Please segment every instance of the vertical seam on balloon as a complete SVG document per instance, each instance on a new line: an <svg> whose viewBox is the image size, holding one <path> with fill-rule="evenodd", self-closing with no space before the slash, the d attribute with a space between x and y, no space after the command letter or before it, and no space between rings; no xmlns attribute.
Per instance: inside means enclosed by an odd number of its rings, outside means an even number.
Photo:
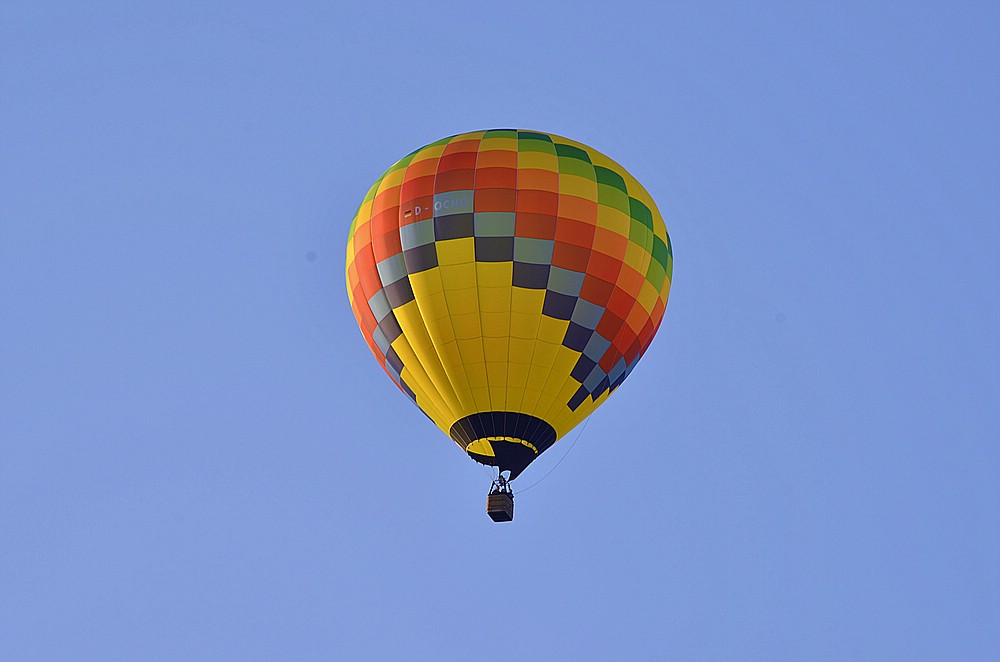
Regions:
<svg viewBox="0 0 1000 662"><path fill-rule="evenodd" d="M511 346L511 341L513 330L513 302L514 286L513 282L514 260L513 250L516 243L516 219L518 170L515 162L514 174L515 178L514 189L514 196L513 227L511 231L511 281L509 289L508 306L507 364L508 371L505 390L504 407L504 429L505 436L513 436L513 430L508 432L507 417L509 410L515 410L511 396L511 367L512 363ZM522 388L521 404L523 403L524 388ZM521 405L519 402L516 412L520 410ZM516 138L515 132L515 145L517 145ZM525 386L527 381L526 377Z"/></svg>
<svg viewBox="0 0 1000 662"><path fill-rule="evenodd" d="M473 197L473 258L476 298L480 321L480 341L483 352L483 363L486 376L487 394L491 412L495 411L489 377L489 364L485 349L485 327L482 306L479 295L478 272L478 261L475 254L475 243L476 239L475 228L475 197L478 162L480 151L482 144L482 138L480 138L479 146L477 144L476 158L473 168L473 181L472 185Z"/></svg>
<svg viewBox="0 0 1000 662"><path fill-rule="evenodd" d="M450 431L455 421L459 420L464 415L465 405L462 401L451 375L446 367L446 363L441 355L433 337L430 332L428 323L420 304L420 299L414 292L414 300L421 322L428 337L436 359L446 380L452 391L453 398L457 403L461 410L452 414L453 420L447 421L448 428L447 432L450 438ZM401 245L402 245L402 223L400 222L399 228ZM452 335L454 335L454 327L451 323L450 313L449 309L449 323L452 327ZM433 205L431 205L431 219L433 225ZM406 183L406 173L404 170L403 183ZM403 214L402 203L400 209L400 214ZM447 310L447 299L445 296L445 306ZM437 265L436 269L441 268ZM409 163L406 168L409 169ZM437 168L435 164L435 173Z"/></svg>
<svg viewBox="0 0 1000 662"><path fill-rule="evenodd" d="M535 333L535 337L532 342L532 347L528 362L529 376L533 363L535 350L539 341L538 336L541 324L541 319L544 314L540 311L538 312L539 322L536 326ZM515 164L516 179L515 184L515 245L516 247L517 227L517 200L519 191L518 184L520 180L520 169L519 164ZM524 402L526 394L526 388L522 393L521 401L518 405L518 411L526 414L533 415L533 412L528 412L524 410ZM520 130L515 132L516 155L520 155L520 141L518 137ZM531 434L535 431L534 426L529 426L525 431L526 440L530 440ZM558 179L556 195L558 195ZM512 281L512 295L514 286ZM543 296L543 310L544 308L544 294Z"/></svg>
<svg viewBox="0 0 1000 662"><path fill-rule="evenodd" d="M556 399L543 413L541 418L549 422L549 424L556 428L556 422L560 421L563 417L561 407L567 407L567 402ZM555 391L557 394L562 391L563 387L572 380L576 381L572 376L572 368ZM594 244L592 241L589 250L590 252L588 256L588 265L593 256L594 250ZM587 147L586 152L592 163L594 158L590 155L591 148ZM582 293L582 289L580 293L577 294L577 301L578 302ZM586 268L583 273L585 278L587 273ZM559 430L557 427L557 435L561 435ZM583 351L581 350L580 355L583 356ZM552 138L559 138L557 135ZM595 175L595 182L596 180L596 173ZM573 428L566 428L568 430Z"/></svg>
<svg viewBox="0 0 1000 662"><path fill-rule="evenodd" d="M593 201L596 205L600 206L599 197L599 188L597 188L596 170L594 166L594 158L591 153L592 149L588 146L584 150L590 160L591 167L594 172L594 181L597 192L596 197ZM596 250L596 229L598 226L595 218L595 239L591 243L587 266L585 267L584 276L585 280L587 275L590 271L590 265L594 257ZM560 420L564 414L558 409L559 404L566 405L567 403L554 402L552 406L545 412L547 418L553 411L554 407L556 412L552 420ZM571 373L560 387L560 389L573 378ZM589 414L581 412L581 420ZM582 288L578 300L582 297ZM567 428L567 430L572 429L575 425ZM624 263L624 254L621 259ZM597 333L595 324L594 333ZM580 357L584 356L583 350ZM570 411L574 415L577 413ZM579 407L577 411L581 411Z"/></svg>
<svg viewBox="0 0 1000 662"><path fill-rule="evenodd" d="M458 351L466 381L469 385L474 410L478 410L478 405L476 404L475 391L468 372L466 369L466 363L461 351L461 346L458 341L459 340L447 299L447 294L445 294L445 304L449 311L449 321L452 326L452 334L456 340L456 350ZM440 172L440 157L438 157L438 162L435 167L434 178L434 182L432 186L432 197L436 195L436 184L438 176ZM456 137L463 134L457 134L449 138L442 151L442 157L447 149L447 145ZM484 370L485 368L485 348L483 348L484 360ZM432 218L435 216L432 202ZM456 422L462 418L458 417L452 423ZM444 288L444 281L442 276L442 285ZM473 440L470 437L469 442ZM436 238L434 243L437 244ZM473 245L475 240L473 239Z"/></svg>
<svg viewBox="0 0 1000 662"><path fill-rule="evenodd" d="M408 386L416 392L415 386L419 386L425 397L426 406L416 405L433 419L434 417L428 409L432 409L438 418L443 418L442 414L448 415L450 408L449 404L438 394L444 409L433 402L432 390L423 386L419 384L408 384ZM422 381L426 381L428 385L433 386L433 381L425 368L421 363L418 355L404 334L401 334L394 342L402 337L402 342L409 349L415 360L415 366L413 362L404 365L404 368L408 367L415 380L419 377L423 377ZM374 244L373 221L370 216L369 227L369 232L372 236L371 248L373 261L376 265L375 273L384 291L385 285L377 268L378 261L375 254ZM365 291L366 299L370 300L373 294ZM377 198L381 188L376 188L375 198ZM402 371L400 371L400 380L402 383ZM408 163L404 168L410 167ZM396 315L393 309L392 314ZM408 279L408 275L404 277Z"/></svg>
<svg viewBox="0 0 1000 662"><path fill-rule="evenodd" d="M559 226L561 199L561 184L559 178L560 168L558 154L555 148L555 139L559 137L552 134L546 133L544 134L550 138L553 154L555 158L556 168L556 198L557 204L555 221L553 233L553 258L554 256L556 240L555 235L557 235ZM529 424L525 437L530 438L539 430L540 423ZM533 360L534 352L538 342L548 342L543 340L539 340L538 335L540 331L541 323L544 313L540 313L538 329L536 329L536 342L532 352L532 362ZM547 411L543 412L536 409L537 414L546 414L546 415L535 415L535 419L552 425L551 421L548 420ZM556 438L550 445L550 447L559 441L561 435L554 425L552 426L556 433ZM553 372L551 366L546 377L546 383ZM549 261L549 275L553 267L551 257ZM546 285L546 292L549 290ZM544 299L543 301L543 311L544 309Z"/></svg>

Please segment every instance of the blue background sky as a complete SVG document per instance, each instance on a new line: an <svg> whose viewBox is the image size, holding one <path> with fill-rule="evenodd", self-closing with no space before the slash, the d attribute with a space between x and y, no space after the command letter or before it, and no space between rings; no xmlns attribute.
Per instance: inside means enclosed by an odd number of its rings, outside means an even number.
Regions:
<svg viewBox="0 0 1000 662"><path fill-rule="evenodd" d="M996 660L1000 644L1000 5L993 3L410 3L384 4L4 3L0 18L0 660L401 660L405 659ZM489 478L406 401L367 352L348 305L342 274L347 226L368 185L390 164L419 145L458 132L492 127L534 128L579 139L617 159L645 184L664 212L675 250L674 284L663 327L637 370L589 424L558 470L518 498L515 523L495 526L483 512ZM562 459L575 433L536 462L518 482L530 485Z"/></svg>

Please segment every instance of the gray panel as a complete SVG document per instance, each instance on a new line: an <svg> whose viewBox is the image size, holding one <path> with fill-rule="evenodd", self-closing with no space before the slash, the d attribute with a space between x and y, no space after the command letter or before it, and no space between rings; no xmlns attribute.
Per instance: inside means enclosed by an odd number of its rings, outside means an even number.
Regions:
<svg viewBox="0 0 1000 662"><path fill-rule="evenodd" d="M399 280L407 275L405 263L402 253L398 253L376 264L381 282L386 286Z"/></svg>
<svg viewBox="0 0 1000 662"><path fill-rule="evenodd" d="M432 217L418 222L400 227L401 248L405 250L432 243L435 241L434 225Z"/></svg>
<svg viewBox="0 0 1000 662"><path fill-rule="evenodd" d="M596 362L599 362L612 342L604 338L599 333L594 333L589 340L584 350L584 354Z"/></svg>
<svg viewBox="0 0 1000 662"><path fill-rule="evenodd" d="M381 322L385 315L389 313L391 308L385 294L384 290L378 290L369 300L369 306L377 322Z"/></svg>
<svg viewBox="0 0 1000 662"><path fill-rule="evenodd" d="M458 190L444 193L439 193L434 196L434 216L439 217L448 215L473 212L473 190Z"/></svg>
<svg viewBox="0 0 1000 662"><path fill-rule="evenodd" d="M553 266L550 270L549 278L548 289L566 295L575 297L579 295L583 282L585 274L578 272L568 270Z"/></svg>
<svg viewBox="0 0 1000 662"><path fill-rule="evenodd" d="M596 388L607 375L600 366L595 366L588 378L584 381L583 385L588 391L593 392Z"/></svg>
<svg viewBox="0 0 1000 662"><path fill-rule="evenodd" d="M554 241L550 240L516 237L514 248L514 259L519 262L539 264L550 264L552 260Z"/></svg>
<svg viewBox="0 0 1000 662"><path fill-rule="evenodd" d="M593 303L581 298L577 302L571 321L591 329L595 329L606 311L605 307Z"/></svg>
<svg viewBox="0 0 1000 662"><path fill-rule="evenodd" d="M515 229L515 214L512 212L475 212L474 217L474 232L476 237L513 237Z"/></svg>

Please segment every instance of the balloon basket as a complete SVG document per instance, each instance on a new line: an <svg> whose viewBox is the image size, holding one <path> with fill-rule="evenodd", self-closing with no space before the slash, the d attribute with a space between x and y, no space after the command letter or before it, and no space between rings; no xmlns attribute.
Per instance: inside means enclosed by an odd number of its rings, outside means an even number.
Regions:
<svg viewBox="0 0 1000 662"><path fill-rule="evenodd" d="M507 481L502 476L494 482L487 499L487 513L494 522L507 522L512 521L514 512L513 493Z"/></svg>

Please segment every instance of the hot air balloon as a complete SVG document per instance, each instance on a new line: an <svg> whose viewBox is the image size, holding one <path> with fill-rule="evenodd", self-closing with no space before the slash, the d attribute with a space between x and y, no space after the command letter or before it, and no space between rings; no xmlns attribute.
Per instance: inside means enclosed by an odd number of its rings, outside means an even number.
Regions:
<svg viewBox="0 0 1000 662"><path fill-rule="evenodd" d="M458 134L423 146L392 165L368 190L351 224L346 251L347 296L369 349L397 387L472 459L499 470L488 498L488 513L497 522L513 518L513 497L509 482L606 400L628 376L650 344L662 320L670 288L673 262L671 244L662 217L648 192L620 165L591 147L557 135L525 130L497 129Z"/></svg>

